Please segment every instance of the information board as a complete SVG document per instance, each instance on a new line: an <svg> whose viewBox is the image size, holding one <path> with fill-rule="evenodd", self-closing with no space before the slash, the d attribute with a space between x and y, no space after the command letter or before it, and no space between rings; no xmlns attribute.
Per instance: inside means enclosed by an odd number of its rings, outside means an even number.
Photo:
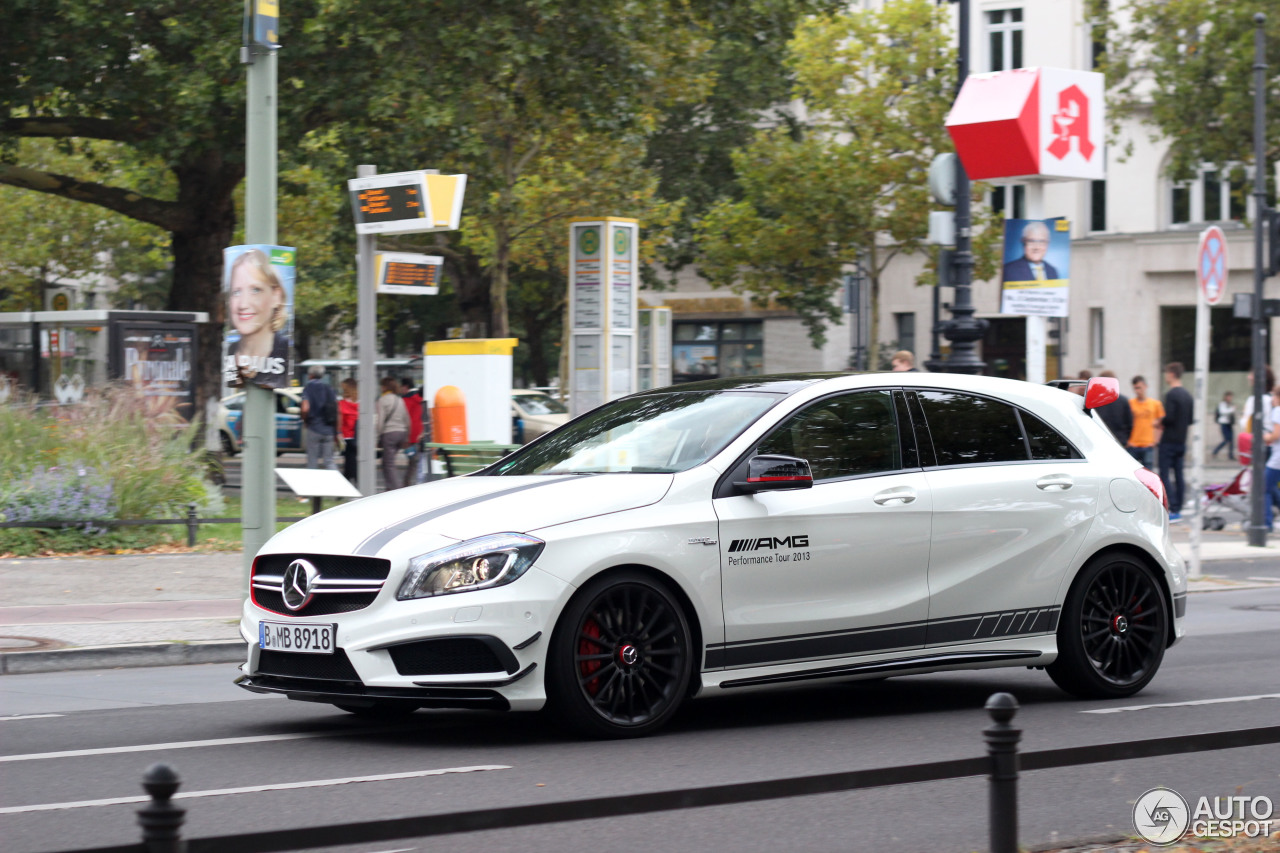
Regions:
<svg viewBox="0 0 1280 853"><path fill-rule="evenodd" d="M379 253L376 257L376 288L378 293L409 295L437 295L440 273L443 263L443 257L411 253Z"/></svg>
<svg viewBox="0 0 1280 853"><path fill-rule="evenodd" d="M454 230L458 229L467 175L441 175L420 171L376 175L348 180L348 184L357 234L394 234Z"/></svg>
<svg viewBox="0 0 1280 853"><path fill-rule="evenodd" d="M601 404L634 392L640 386L637 378L638 268L638 222L630 219L605 217L597 219L575 220L570 223L569 314L573 340L570 350L570 408L573 415L581 414Z"/></svg>

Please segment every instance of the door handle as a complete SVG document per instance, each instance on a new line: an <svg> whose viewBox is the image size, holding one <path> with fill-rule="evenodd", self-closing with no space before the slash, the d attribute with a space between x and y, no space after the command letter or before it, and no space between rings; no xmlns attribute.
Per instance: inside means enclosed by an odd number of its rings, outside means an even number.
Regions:
<svg viewBox="0 0 1280 853"><path fill-rule="evenodd" d="M1055 474L1051 475L1047 475L1036 481L1036 487L1042 490L1057 490L1064 491L1069 489L1073 486L1074 482L1070 476L1061 474Z"/></svg>
<svg viewBox="0 0 1280 853"><path fill-rule="evenodd" d="M915 501L917 496L913 488L907 487L897 487L884 490L874 495L873 500L876 504L884 506L889 505L904 505L909 504Z"/></svg>

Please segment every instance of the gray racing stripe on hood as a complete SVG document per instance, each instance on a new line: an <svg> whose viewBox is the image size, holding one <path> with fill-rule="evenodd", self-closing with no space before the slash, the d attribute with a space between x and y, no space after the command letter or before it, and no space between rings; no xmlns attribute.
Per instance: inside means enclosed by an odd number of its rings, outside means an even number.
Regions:
<svg viewBox="0 0 1280 853"><path fill-rule="evenodd" d="M549 485L563 481L558 478L549 478L544 482L531 483L453 503L407 518L391 526L381 529L368 537L357 546L354 553L359 556L374 556L386 545L401 534L433 519L495 498Z"/></svg>

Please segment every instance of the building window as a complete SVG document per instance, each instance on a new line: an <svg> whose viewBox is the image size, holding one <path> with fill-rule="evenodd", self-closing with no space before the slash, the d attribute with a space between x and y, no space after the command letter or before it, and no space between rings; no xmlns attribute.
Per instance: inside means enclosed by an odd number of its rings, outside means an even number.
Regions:
<svg viewBox="0 0 1280 853"><path fill-rule="evenodd" d="M757 375L763 372L763 321L738 321L726 322L704 321L679 321L674 324L673 361L673 381L677 383L723 377Z"/></svg>
<svg viewBox="0 0 1280 853"><path fill-rule="evenodd" d="M1221 170L1211 167L1203 167L1194 179L1173 184L1170 193L1170 223L1174 225L1206 222L1239 221L1246 217L1247 179L1243 174L1233 177L1228 170Z"/></svg>
<svg viewBox="0 0 1280 853"><path fill-rule="evenodd" d="M1097 232L1107 231L1106 184L1106 180L1091 180L1090 211L1090 230Z"/></svg>
<svg viewBox="0 0 1280 853"><path fill-rule="evenodd" d="M896 337L899 349L909 350L915 354L915 312L894 313Z"/></svg>
<svg viewBox="0 0 1280 853"><path fill-rule="evenodd" d="M1092 364L1105 364L1105 321L1103 308L1090 308L1090 351Z"/></svg>
<svg viewBox="0 0 1280 853"><path fill-rule="evenodd" d="M1023 13L1021 8L986 12L986 32L988 52L988 71L1001 71L1023 67Z"/></svg>
<svg viewBox="0 0 1280 853"><path fill-rule="evenodd" d="M990 204L993 211L997 213L1002 213L1006 219L1020 219L1025 218L1026 208L1026 186L1019 184L1010 186L1000 186L993 189L990 195Z"/></svg>

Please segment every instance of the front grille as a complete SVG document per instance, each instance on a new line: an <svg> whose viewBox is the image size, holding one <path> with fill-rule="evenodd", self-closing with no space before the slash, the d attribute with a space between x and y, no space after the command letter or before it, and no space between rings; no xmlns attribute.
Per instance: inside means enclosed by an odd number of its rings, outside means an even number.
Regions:
<svg viewBox="0 0 1280 853"><path fill-rule="evenodd" d="M259 607L282 615L295 617L320 616L352 612L366 608L375 600L390 571L390 560L337 555L303 554L272 554L259 557L254 562L252 586L253 601ZM286 569L296 559L306 559L316 567L318 573L317 586L310 602L300 610L292 611L285 607L281 590L281 579Z"/></svg>
<svg viewBox="0 0 1280 853"><path fill-rule="evenodd" d="M264 650L260 652L257 670L259 674L333 681L360 682L360 679L343 649L337 649L333 655L299 653Z"/></svg>
<svg viewBox="0 0 1280 853"><path fill-rule="evenodd" d="M453 675L508 671L489 644L479 638L446 638L408 643L390 647L388 651L400 675Z"/></svg>

